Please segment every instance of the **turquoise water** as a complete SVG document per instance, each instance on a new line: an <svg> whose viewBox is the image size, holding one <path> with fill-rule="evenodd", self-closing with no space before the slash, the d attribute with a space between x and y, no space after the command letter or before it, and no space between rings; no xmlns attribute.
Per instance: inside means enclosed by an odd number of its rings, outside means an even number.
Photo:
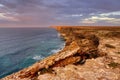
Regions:
<svg viewBox="0 0 120 80"><path fill-rule="evenodd" d="M64 43L60 38L58 35L57 31L53 29L49 28L0 28L0 78L1 78L12 73L22 69L31 65L37 61L42 59L56 52L61 49L64 45Z"/></svg>

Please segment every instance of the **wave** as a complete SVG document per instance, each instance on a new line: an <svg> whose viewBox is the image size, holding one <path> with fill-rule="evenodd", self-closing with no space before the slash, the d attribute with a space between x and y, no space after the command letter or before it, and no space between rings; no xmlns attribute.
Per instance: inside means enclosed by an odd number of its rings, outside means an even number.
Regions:
<svg viewBox="0 0 120 80"><path fill-rule="evenodd" d="M61 37L60 33L57 33L57 37Z"/></svg>
<svg viewBox="0 0 120 80"><path fill-rule="evenodd" d="M35 55L35 57L34 55L32 59L37 60L37 61L43 59L44 57L40 55Z"/></svg>
<svg viewBox="0 0 120 80"><path fill-rule="evenodd" d="M51 52L47 54L53 54L58 52L64 48L65 44L64 42L63 44L59 45L59 48L58 49L54 49L50 51Z"/></svg>

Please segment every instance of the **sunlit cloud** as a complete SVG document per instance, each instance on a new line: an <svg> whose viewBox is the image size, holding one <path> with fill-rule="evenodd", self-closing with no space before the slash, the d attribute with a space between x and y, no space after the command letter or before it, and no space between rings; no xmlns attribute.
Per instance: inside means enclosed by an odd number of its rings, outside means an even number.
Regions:
<svg viewBox="0 0 120 80"><path fill-rule="evenodd" d="M87 19L80 21L80 23L89 24L94 24L96 21L91 20Z"/></svg>
<svg viewBox="0 0 120 80"><path fill-rule="evenodd" d="M83 20L82 23L94 23L100 21L106 21L108 22L111 21L109 22L114 21L120 21L120 19L113 18L105 17L97 16L93 16L89 18Z"/></svg>
<svg viewBox="0 0 120 80"><path fill-rule="evenodd" d="M94 14L94 13L91 13L88 18L85 18L81 20L80 23L94 24L94 23L104 22L104 23L113 23L113 24L119 24L120 23L120 18L119 17L117 18L115 16L120 16L120 11L116 11L116 12L109 12L109 13L100 13L100 14ZM114 16L114 17L113 17Z"/></svg>
<svg viewBox="0 0 120 80"><path fill-rule="evenodd" d="M65 15L64 17L82 17L84 15L82 14L73 14L69 15Z"/></svg>
<svg viewBox="0 0 120 80"><path fill-rule="evenodd" d="M87 19L90 20L96 20L94 21L101 20L110 21L115 19L115 18L103 17L99 16L101 17L97 16L93 16L90 18Z"/></svg>
<svg viewBox="0 0 120 80"><path fill-rule="evenodd" d="M115 11L117 12L112 12L99 14L101 16L120 16L120 11Z"/></svg>
<svg viewBox="0 0 120 80"><path fill-rule="evenodd" d="M2 4L0 4L0 7L4 7L4 5Z"/></svg>
<svg viewBox="0 0 120 80"><path fill-rule="evenodd" d="M19 20L14 17L8 16L4 13L0 13L0 20L2 20L6 21L4 20L9 21L17 21Z"/></svg>

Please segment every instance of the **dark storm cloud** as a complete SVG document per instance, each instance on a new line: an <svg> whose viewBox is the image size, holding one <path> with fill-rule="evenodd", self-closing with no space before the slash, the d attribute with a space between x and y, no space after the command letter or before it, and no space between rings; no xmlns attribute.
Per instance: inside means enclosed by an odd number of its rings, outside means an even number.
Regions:
<svg viewBox="0 0 120 80"><path fill-rule="evenodd" d="M100 23L98 24L102 24L102 21L105 21L105 19L110 21L111 19L115 21L116 18L118 22L119 20L120 15L115 15L117 14L112 15L100 16L103 12L103 14L108 14L113 12L119 14L120 8L120 4L119 6L120 0L0 0L0 26L2 23L2 25L6 24L7 25L12 25L12 24L16 26L16 25L19 26L45 26L56 25L63 24L61 25L67 24L72 25L70 24L77 25L81 25L83 21L87 23L90 20L93 20L93 22L95 21L96 22L95 25L98 22ZM99 17L103 17L99 19L96 19L99 18ZM97 20L99 21L96 21L95 20ZM95 19L94 21L93 19ZM108 24L107 22L106 24ZM118 23L117 25L119 25Z"/></svg>

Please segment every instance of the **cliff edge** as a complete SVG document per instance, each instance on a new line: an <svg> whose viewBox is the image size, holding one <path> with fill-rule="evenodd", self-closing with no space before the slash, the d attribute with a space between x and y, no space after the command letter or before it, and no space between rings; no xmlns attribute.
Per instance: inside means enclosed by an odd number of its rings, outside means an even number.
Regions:
<svg viewBox="0 0 120 80"><path fill-rule="evenodd" d="M62 38L62 39L66 41L65 47L60 51L36 63L29 67L12 74L1 79L2 80L120 80L120 27L73 27L75 26L68 27L70 26L65 27L57 26L59 27L54 27L60 34Z"/></svg>

